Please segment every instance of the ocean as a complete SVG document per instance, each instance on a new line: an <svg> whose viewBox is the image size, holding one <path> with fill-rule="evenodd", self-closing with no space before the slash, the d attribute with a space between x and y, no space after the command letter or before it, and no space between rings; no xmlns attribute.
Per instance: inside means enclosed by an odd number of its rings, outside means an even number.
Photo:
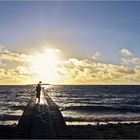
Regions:
<svg viewBox="0 0 140 140"><path fill-rule="evenodd" d="M136 85L98 85L74 85L56 86L49 85L44 88L49 95L58 106L67 124L71 125L75 125L79 124L81 125L103 123L101 124L108 123L120 123L127 122L125 123L136 122L140 122L140 86ZM12 124L17 122L19 118L22 114L25 107L30 99L31 95L35 93L35 86L0 86L0 124L3 125Z"/></svg>

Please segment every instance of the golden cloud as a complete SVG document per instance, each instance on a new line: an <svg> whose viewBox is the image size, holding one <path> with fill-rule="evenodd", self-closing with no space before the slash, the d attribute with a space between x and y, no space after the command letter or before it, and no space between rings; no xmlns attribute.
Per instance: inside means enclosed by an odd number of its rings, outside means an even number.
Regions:
<svg viewBox="0 0 140 140"><path fill-rule="evenodd" d="M0 67L1 65L0 74L0 84L18 84L29 83L31 82L33 77L32 78L32 73L29 69L29 61L31 56L29 55L16 53L10 52L12 51L4 50L2 47L0 50Z"/></svg>
<svg viewBox="0 0 140 140"><path fill-rule="evenodd" d="M59 76L59 81L57 81L57 84L139 84L140 82L140 59L139 57L135 57L129 50L125 49L123 49L122 51L121 49L121 54L123 62L126 61L125 64L123 63L119 65L102 63L95 62L87 59L80 60L75 58L71 58L67 60L63 61L60 61L58 65L57 63L57 68L56 70L58 78ZM22 54L13 52L6 50L0 49L0 84L22 84L33 83L38 80L37 79L36 75L32 70L30 66L32 55ZM129 67L130 62L132 65L133 63L133 67Z"/></svg>
<svg viewBox="0 0 140 140"><path fill-rule="evenodd" d="M30 55L15 53L11 52L7 50L0 50L0 60L14 61L21 62L29 61L29 60L31 56Z"/></svg>
<svg viewBox="0 0 140 140"><path fill-rule="evenodd" d="M137 67L137 69L129 69L127 66L110 64L100 63L93 62L89 60L85 59L86 60L80 60L76 59L72 58L74 59L69 59L69 60L64 62L59 65L60 70L59 68L58 74L61 75L62 78L64 83L79 84L106 84L110 83L111 84L115 83L119 84L120 83L124 84L127 83L140 82L140 79L136 79L139 77L140 77L140 71Z"/></svg>

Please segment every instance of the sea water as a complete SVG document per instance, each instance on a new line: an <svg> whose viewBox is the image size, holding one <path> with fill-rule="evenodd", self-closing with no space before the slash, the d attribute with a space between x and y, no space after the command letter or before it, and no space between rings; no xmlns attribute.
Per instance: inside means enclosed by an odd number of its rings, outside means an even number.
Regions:
<svg viewBox="0 0 140 140"><path fill-rule="evenodd" d="M121 85L94 85L76 85L54 86L50 85L43 88L46 89L45 90L53 100L59 107L59 108L62 113L67 124L75 125L79 124L83 125L88 124L105 123L114 122L112 123L125 122L140 122L140 86L131 85L125 85L127 86ZM0 86L0 119L2 124L13 123L17 123L19 116L21 116L24 109L30 99L31 95L35 94L35 86Z"/></svg>

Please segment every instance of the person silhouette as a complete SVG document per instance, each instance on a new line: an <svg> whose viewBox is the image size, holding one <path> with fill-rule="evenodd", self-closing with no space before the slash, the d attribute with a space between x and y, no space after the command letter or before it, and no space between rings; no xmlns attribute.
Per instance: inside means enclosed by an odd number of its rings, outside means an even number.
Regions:
<svg viewBox="0 0 140 140"><path fill-rule="evenodd" d="M40 98L41 90L41 84L42 82L40 80L36 87L36 98L38 98L38 104L40 102Z"/></svg>

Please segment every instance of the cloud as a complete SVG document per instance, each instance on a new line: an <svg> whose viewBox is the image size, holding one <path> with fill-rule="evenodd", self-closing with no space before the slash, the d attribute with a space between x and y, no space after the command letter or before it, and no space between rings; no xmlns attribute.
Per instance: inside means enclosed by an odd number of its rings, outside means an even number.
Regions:
<svg viewBox="0 0 140 140"><path fill-rule="evenodd" d="M100 51L99 53L98 51L94 53L92 57L92 58L96 60L97 59L100 57Z"/></svg>
<svg viewBox="0 0 140 140"><path fill-rule="evenodd" d="M0 60L3 61L1 60L13 61L22 62L29 61L29 60L31 56L30 55L15 53L8 51L10 50L5 50L1 49L0 52Z"/></svg>
<svg viewBox="0 0 140 140"><path fill-rule="evenodd" d="M59 83L64 84L121 84L136 84L140 83L140 58L131 53L128 49L123 48L121 51L122 63L119 65L103 63L99 63L94 61L98 57L100 56L100 53L96 52L93 56L93 60L84 59L80 60L76 58L71 58L67 60L63 61L60 61L57 65L56 73L59 78L58 85ZM30 66L31 65L33 56L31 55L20 53L12 52L8 50L4 50L3 47L0 51L0 84L14 84L35 83L36 80L37 82L37 77L35 73L32 70ZM133 67L129 66L133 64Z"/></svg>
<svg viewBox="0 0 140 140"><path fill-rule="evenodd" d="M74 59L69 59L69 60L64 62L59 65L60 70L59 68L58 74L61 75L62 79L61 79L63 83L80 84L103 84L122 83L127 83L140 82L140 79L137 79L138 76L139 78L140 73L138 70L130 69L127 66L110 64L100 63L93 62L89 60L85 59L84 60L80 60L73 58Z"/></svg>
<svg viewBox="0 0 140 140"><path fill-rule="evenodd" d="M30 83L34 81L33 77L34 79L34 76L32 74L26 67L22 66L19 66L14 69L6 69L8 70L4 69L0 69L0 83L3 84L23 84Z"/></svg>
<svg viewBox="0 0 140 140"><path fill-rule="evenodd" d="M132 53L127 49L123 48L121 51L121 56L124 57L128 57L132 56Z"/></svg>
<svg viewBox="0 0 140 140"><path fill-rule="evenodd" d="M121 53L122 59L121 57L122 61L122 64L132 67L137 67L135 66L140 65L140 58L135 56L135 55L131 53L128 49L123 49L122 48Z"/></svg>
<svg viewBox="0 0 140 140"><path fill-rule="evenodd" d="M4 49L3 45L1 48L0 46L0 84L17 84L30 83L32 81L33 77L31 70L30 72L30 66L29 68L31 55L16 53L12 52L8 50Z"/></svg>
<svg viewBox="0 0 140 140"><path fill-rule="evenodd" d="M131 59L131 63L132 63L136 65L140 65L140 58L138 57L134 57Z"/></svg>

